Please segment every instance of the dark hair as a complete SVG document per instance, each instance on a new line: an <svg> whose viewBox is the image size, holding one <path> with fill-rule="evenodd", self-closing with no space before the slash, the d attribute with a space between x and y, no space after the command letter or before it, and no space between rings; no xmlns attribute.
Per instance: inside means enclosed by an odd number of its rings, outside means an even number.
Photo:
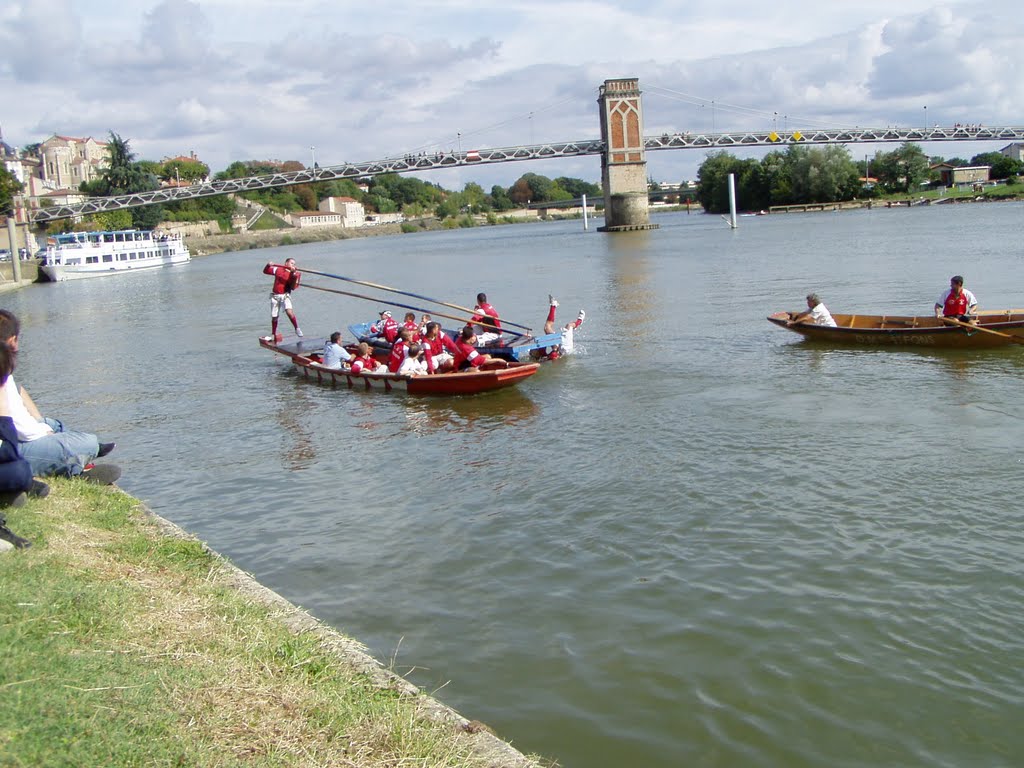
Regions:
<svg viewBox="0 0 1024 768"><path fill-rule="evenodd" d="M963 277L959 275L956 275L951 278L951 282L959 285L963 285L964 281Z"/></svg>
<svg viewBox="0 0 1024 768"><path fill-rule="evenodd" d="M461 340L468 342L474 335L475 337L475 332L471 325L467 325L461 330L460 336Z"/></svg>
<svg viewBox="0 0 1024 768"><path fill-rule="evenodd" d="M9 338L18 336L20 332L20 323L17 317L11 311L4 309L0 309L0 340L6 342Z"/></svg>
<svg viewBox="0 0 1024 768"><path fill-rule="evenodd" d="M435 321L431 321L426 324L425 328L425 332L428 337L434 328L440 328L440 324Z"/></svg>
<svg viewBox="0 0 1024 768"><path fill-rule="evenodd" d="M16 365L16 354L12 348L4 341L0 341L0 386L4 385L14 370Z"/></svg>
<svg viewBox="0 0 1024 768"><path fill-rule="evenodd" d="M487 302L487 298L486 294L481 292L477 294L477 300L478 304L485 303Z"/></svg>
<svg viewBox="0 0 1024 768"><path fill-rule="evenodd" d="M408 348L408 357L413 358L418 357L421 351L421 346L417 343L412 343Z"/></svg>
<svg viewBox="0 0 1024 768"><path fill-rule="evenodd" d="M338 343L342 335L340 331L336 331L331 334L330 339L331 343Z"/></svg>

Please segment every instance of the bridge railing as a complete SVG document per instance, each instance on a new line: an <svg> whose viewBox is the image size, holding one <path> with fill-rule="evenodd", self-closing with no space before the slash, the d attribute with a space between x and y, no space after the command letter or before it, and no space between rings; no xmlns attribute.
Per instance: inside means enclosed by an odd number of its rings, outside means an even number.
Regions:
<svg viewBox="0 0 1024 768"><path fill-rule="evenodd" d="M432 170L470 165L602 154L605 143L599 139L586 140L453 152L424 153L380 160L313 168L235 179L228 179L184 187L172 187L130 195L92 198L82 203L38 208L29 212L29 220L38 223L113 210L299 184L368 177L382 174ZM712 133L681 132L643 138L646 150L729 148L736 147L783 146L793 144L847 144L919 141L1024 141L1024 127L987 127L975 125L946 127L825 129Z"/></svg>

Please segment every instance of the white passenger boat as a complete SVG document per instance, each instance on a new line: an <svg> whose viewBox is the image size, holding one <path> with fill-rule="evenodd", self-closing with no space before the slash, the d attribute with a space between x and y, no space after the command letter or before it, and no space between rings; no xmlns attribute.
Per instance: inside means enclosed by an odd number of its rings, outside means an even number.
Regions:
<svg viewBox="0 0 1024 768"><path fill-rule="evenodd" d="M129 271L153 268L189 262L191 258L190 252L180 236L145 230L120 230L116 231L72 232L50 236L39 270L50 281L57 282L65 280L108 275Z"/></svg>

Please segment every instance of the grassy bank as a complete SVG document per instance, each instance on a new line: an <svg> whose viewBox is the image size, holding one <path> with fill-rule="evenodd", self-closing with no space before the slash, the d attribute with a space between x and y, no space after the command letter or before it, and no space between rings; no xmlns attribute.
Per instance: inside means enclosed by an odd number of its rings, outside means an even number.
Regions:
<svg viewBox="0 0 1024 768"><path fill-rule="evenodd" d="M30 549L0 552L0 701L0 764L7 766L103 765L108 766L536 766L490 734L483 725L468 722L373 662L358 646L252 581L201 543L147 513L139 502L116 489L57 479L49 497L6 512L9 527L34 543Z"/></svg>

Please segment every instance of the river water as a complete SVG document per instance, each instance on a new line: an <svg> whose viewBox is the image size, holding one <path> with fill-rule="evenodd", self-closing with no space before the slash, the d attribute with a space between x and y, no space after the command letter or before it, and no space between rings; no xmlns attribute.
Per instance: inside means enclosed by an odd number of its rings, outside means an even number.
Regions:
<svg viewBox="0 0 1024 768"><path fill-rule="evenodd" d="M716 215L661 214L656 232L607 235L566 222L372 238L216 255L161 271L29 288L0 298L24 320L19 378L45 411L117 442L123 487L291 600L367 644L374 655L470 718L482 719L521 750L555 758L566 766L1010 766L1024 756L1024 444L1024 349L980 353L823 348L765 322L770 311L803 308L803 295L815 289L834 312L927 313L953 273L962 273L984 309L1024 306L1020 242L1024 205L1007 203L741 218L734 232ZM561 299L560 321L586 307L577 356L552 364L515 390L457 400L426 400L335 390L302 380L256 341L269 330L265 262L291 256L307 268L351 276L471 306L482 289L507 319L541 328L549 291ZM328 333L388 305L306 289L296 292L296 310L307 335ZM371 290L309 275L306 283L368 294Z"/></svg>

